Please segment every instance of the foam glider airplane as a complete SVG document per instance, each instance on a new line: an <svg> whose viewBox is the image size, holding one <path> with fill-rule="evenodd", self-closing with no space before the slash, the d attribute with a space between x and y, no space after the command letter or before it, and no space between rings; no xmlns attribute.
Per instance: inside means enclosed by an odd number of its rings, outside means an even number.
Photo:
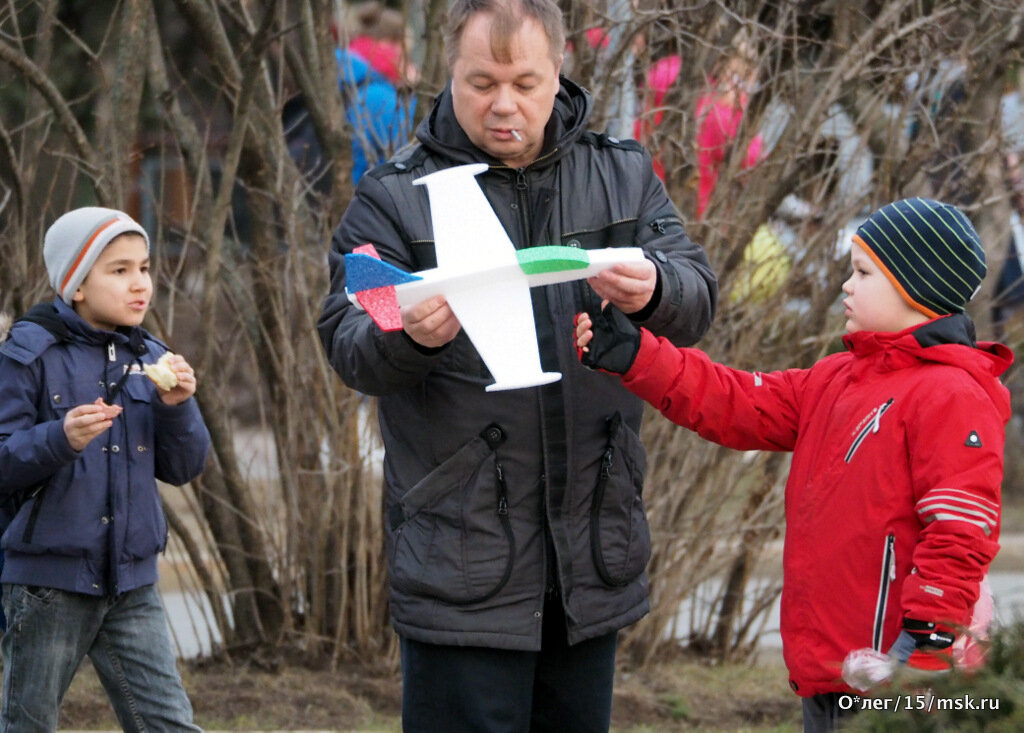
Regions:
<svg viewBox="0 0 1024 733"><path fill-rule="evenodd" d="M517 251L474 178L489 167L485 164L471 164L438 171L417 179L413 184L426 185L434 234L437 268L409 273L380 260L375 248L367 243L345 256L347 295L351 302L367 312L383 331L402 330L400 307L415 304L439 294L443 295L495 380L486 391L508 390L541 385L559 380L561 373L542 371L529 288L587 278L616 264L643 262L644 253L638 246L589 250L564 246L540 246Z"/></svg>

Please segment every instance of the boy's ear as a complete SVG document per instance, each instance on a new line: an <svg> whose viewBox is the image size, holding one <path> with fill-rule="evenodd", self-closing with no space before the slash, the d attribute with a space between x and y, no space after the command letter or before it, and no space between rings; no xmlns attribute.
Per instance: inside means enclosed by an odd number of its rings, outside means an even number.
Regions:
<svg viewBox="0 0 1024 733"><path fill-rule="evenodd" d="M80 302L84 301L84 294L80 286L75 292L72 297L72 302Z"/></svg>

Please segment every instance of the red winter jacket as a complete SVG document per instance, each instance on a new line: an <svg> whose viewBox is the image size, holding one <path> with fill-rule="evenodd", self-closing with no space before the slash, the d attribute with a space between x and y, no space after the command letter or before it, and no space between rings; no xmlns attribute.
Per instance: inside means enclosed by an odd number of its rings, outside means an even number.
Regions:
<svg viewBox="0 0 1024 733"><path fill-rule="evenodd" d="M771 373L746 373L714 363L699 349L679 349L644 331L638 357L623 381L630 390L659 408L666 417L719 444L738 449L794 451L785 497L786 527L780 630L792 688L801 696L848 690L840 678L842 661L850 650L871 646L886 652L898 635L904 617L962 628L967 625L983 577L998 548L1004 433L1010 414L1009 393L997 379L1012 363L1013 353L1002 344L984 343L971 347L971 321L957 314L896 333L859 332L843 338L848 351L826 357L810 368Z"/></svg>

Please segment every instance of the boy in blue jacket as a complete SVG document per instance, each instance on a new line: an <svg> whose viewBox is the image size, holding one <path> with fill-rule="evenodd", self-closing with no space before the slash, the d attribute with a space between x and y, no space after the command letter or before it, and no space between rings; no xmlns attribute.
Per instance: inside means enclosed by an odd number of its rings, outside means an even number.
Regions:
<svg viewBox="0 0 1024 733"><path fill-rule="evenodd" d="M89 655L124 730L198 730L178 672L163 609L156 588L158 554L166 548L167 528L156 480L182 485L202 472L210 437L195 402L196 374L184 358L173 354L165 359L174 376L160 389L146 375L142 365L154 364L167 348L140 327L152 296L148 236L142 227L121 211L89 206L62 215L45 234L44 257L50 280L60 297L35 307L15 324L0 348L0 516L4 525L3 606L8 625L1 644L4 664L0 729L7 731L52 731L57 728L59 706L82 659Z"/></svg>

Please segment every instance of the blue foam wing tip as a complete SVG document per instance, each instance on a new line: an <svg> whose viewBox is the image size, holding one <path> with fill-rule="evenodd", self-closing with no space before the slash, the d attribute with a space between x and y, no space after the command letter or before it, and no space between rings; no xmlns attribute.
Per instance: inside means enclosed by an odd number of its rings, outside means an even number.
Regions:
<svg viewBox="0 0 1024 733"><path fill-rule="evenodd" d="M362 253L351 253L345 255L346 285L348 291L354 293L381 287L393 286L422 279L418 276L399 269L370 255Z"/></svg>

